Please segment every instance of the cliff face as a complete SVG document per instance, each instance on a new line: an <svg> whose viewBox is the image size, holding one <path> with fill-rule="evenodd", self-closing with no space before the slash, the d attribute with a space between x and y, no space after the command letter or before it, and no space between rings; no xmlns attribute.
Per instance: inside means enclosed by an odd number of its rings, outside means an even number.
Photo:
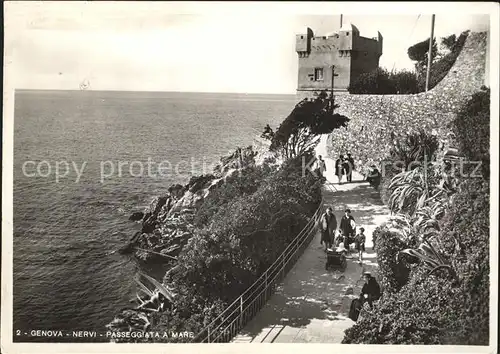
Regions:
<svg viewBox="0 0 500 354"><path fill-rule="evenodd" d="M461 106L471 98L472 94L478 91L485 82L485 74L487 46L487 33L469 33L461 52L446 77L432 89L426 92L410 95L339 95L335 97L335 102L340 105L337 112L351 119L348 128L334 131L329 138L329 153L335 158L340 154L351 152L359 165L366 166L379 163L389 150L394 136L401 135L411 130L424 129L429 132L434 131L441 136L445 136L449 130L448 124L455 119ZM377 151L373 151L373 146L378 146Z"/></svg>
<svg viewBox="0 0 500 354"><path fill-rule="evenodd" d="M134 252L139 259L146 260L153 258L157 261L159 256L165 261L175 261L175 257L180 251L190 237L193 226L191 224L193 216L202 204L204 199L213 191L223 185L228 177L248 167L256 164L256 158L259 154L250 146L244 149L239 148L229 155L221 158L219 163L212 174L192 177L186 185L175 184L170 187L167 194L155 198L144 213L134 213L129 219L142 221L142 230L134 235L129 244L120 251L124 252Z"/></svg>

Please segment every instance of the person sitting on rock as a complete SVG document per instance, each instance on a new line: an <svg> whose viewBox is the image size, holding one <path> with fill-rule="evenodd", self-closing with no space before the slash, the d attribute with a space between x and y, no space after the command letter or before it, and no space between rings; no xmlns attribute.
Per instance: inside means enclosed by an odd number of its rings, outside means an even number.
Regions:
<svg viewBox="0 0 500 354"><path fill-rule="evenodd" d="M376 166L372 165L371 167L370 165L370 170L366 178L366 181L369 182L372 187L377 190L380 184L381 180L381 174L377 168Z"/></svg>
<svg viewBox="0 0 500 354"><path fill-rule="evenodd" d="M365 282L361 291L359 298L353 299L350 306L348 317L354 321L358 320L361 310L366 303L371 309L373 301L379 300L381 294L380 287L375 278L371 276L370 272L366 272L362 274Z"/></svg>
<svg viewBox="0 0 500 354"><path fill-rule="evenodd" d="M371 308L373 302L379 299L381 295L381 290L379 285L375 278L368 272L364 272L363 276L365 283L362 288L360 296L360 300L364 303L368 303Z"/></svg>

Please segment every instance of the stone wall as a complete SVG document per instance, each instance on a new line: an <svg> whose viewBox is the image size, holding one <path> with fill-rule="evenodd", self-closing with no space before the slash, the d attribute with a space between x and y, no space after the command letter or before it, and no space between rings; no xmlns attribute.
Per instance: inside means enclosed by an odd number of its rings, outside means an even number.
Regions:
<svg viewBox="0 0 500 354"><path fill-rule="evenodd" d="M455 118L460 106L468 100L484 84L487 46L487 32L469 34L463 48L454 65L444 79L432 89L427 92L410 95L335 95L335 103L339 105L337 112L351 119L347 129L342 128L333 132L329 138L329 147L330 155L336 157L341 153L351 152L359 164L366 166L373 163L378 163L388 151L392 142L391 135L401 135L413 129L423 128L430 132L434 130L443 137L449 132L449 123Z"/></svg>

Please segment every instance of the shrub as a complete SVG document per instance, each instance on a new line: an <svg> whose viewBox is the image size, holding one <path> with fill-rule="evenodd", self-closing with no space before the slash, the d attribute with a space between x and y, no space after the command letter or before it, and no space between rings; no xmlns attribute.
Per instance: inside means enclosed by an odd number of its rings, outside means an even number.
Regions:
<svg viewBox="0 0 500 354"><path fill-rule="evenodd" d="M389 72L383 68L378 68L368 73L364 73L358 76L350 86L348 89L349 93L354 94L412 94L418 92L418 81L415 73L407 70Z"/></svg>
<svg viewBox="0 0 500 354"><path fill-rule="evenodd" d="M457 138L459 150L471 161L481 161L482 172L484 177L489 179L490 167L490 89L485 89L474 94L468 102L463 105L457 117L453 123L453 127ZM475 166L469 166L472 168Z"/></svg>
<svg viewBox="0 0 500 354"><path fill-rule="evenodd" d="M394 82L390 79L390 73L386 69L378 68L373 71L368 73L363 73L352 83L348 89L349 93L354 94L392 94L397 92L396 86Z"/></svg>
<svg viewBox="0 0 500 354"><path fill-rule="evenodd" d="M402 171L400 170L402 169L397 169L395 166L391 165L386 165L382 170L382 176L379 188L379 192L381 197L382 202L386 205L388 205L391 194L391 190L389 188L392 178Z"/></svg>
<svg viewBox="0 0 500 354"><path fill-rule="evenodd" d="M408 279L409 273L409 269L403 261L397 259L398 252L410 246L399 238L400 235L389 229L387 224L376 228L373 233L373 240L377 254L378 272L381 285L385 291L392 292L396 292L405 284Z"/></svg>
<svg viewBox="0 0 500 354"><path fill-rule="evenodd" d="M274 169L265 164L259 166L251 166L236 173L226 178L226 180L222 186L214 190L205 198L195 217L194 221L196 226L200 227L209 223L214 214L218 211L219 208L228 203L241 196L255 193L265 179Z"/></svg>
<svg viewBox="0 0 500 354"><path fill-rule="evenodd" d="M401 71L392 72L389 78L393 83L396 93L401 94L413 94L418 92L418 82L416 74L412 71L403 70Z"/></svg>

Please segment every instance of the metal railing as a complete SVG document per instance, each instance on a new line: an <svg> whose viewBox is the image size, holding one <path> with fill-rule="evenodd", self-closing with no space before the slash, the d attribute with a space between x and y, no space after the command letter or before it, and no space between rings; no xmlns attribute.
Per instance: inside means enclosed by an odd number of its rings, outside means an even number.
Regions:
<svg viewBox="0 0 500 354"><path fill-rule="evenodd" d="M225 343L230 342L259 311L273 294L277 287L284 279L286 275L293 267L298 259L314 237L317 232L317 222L326 208L324 196L323 196L319 206L313 215L305 226L270 267L242 294L232 303L214 320L195 336L192 342L197 343ZM330 183L326 181L325 186L332 192L337 191L335 187Z"/></svg>

